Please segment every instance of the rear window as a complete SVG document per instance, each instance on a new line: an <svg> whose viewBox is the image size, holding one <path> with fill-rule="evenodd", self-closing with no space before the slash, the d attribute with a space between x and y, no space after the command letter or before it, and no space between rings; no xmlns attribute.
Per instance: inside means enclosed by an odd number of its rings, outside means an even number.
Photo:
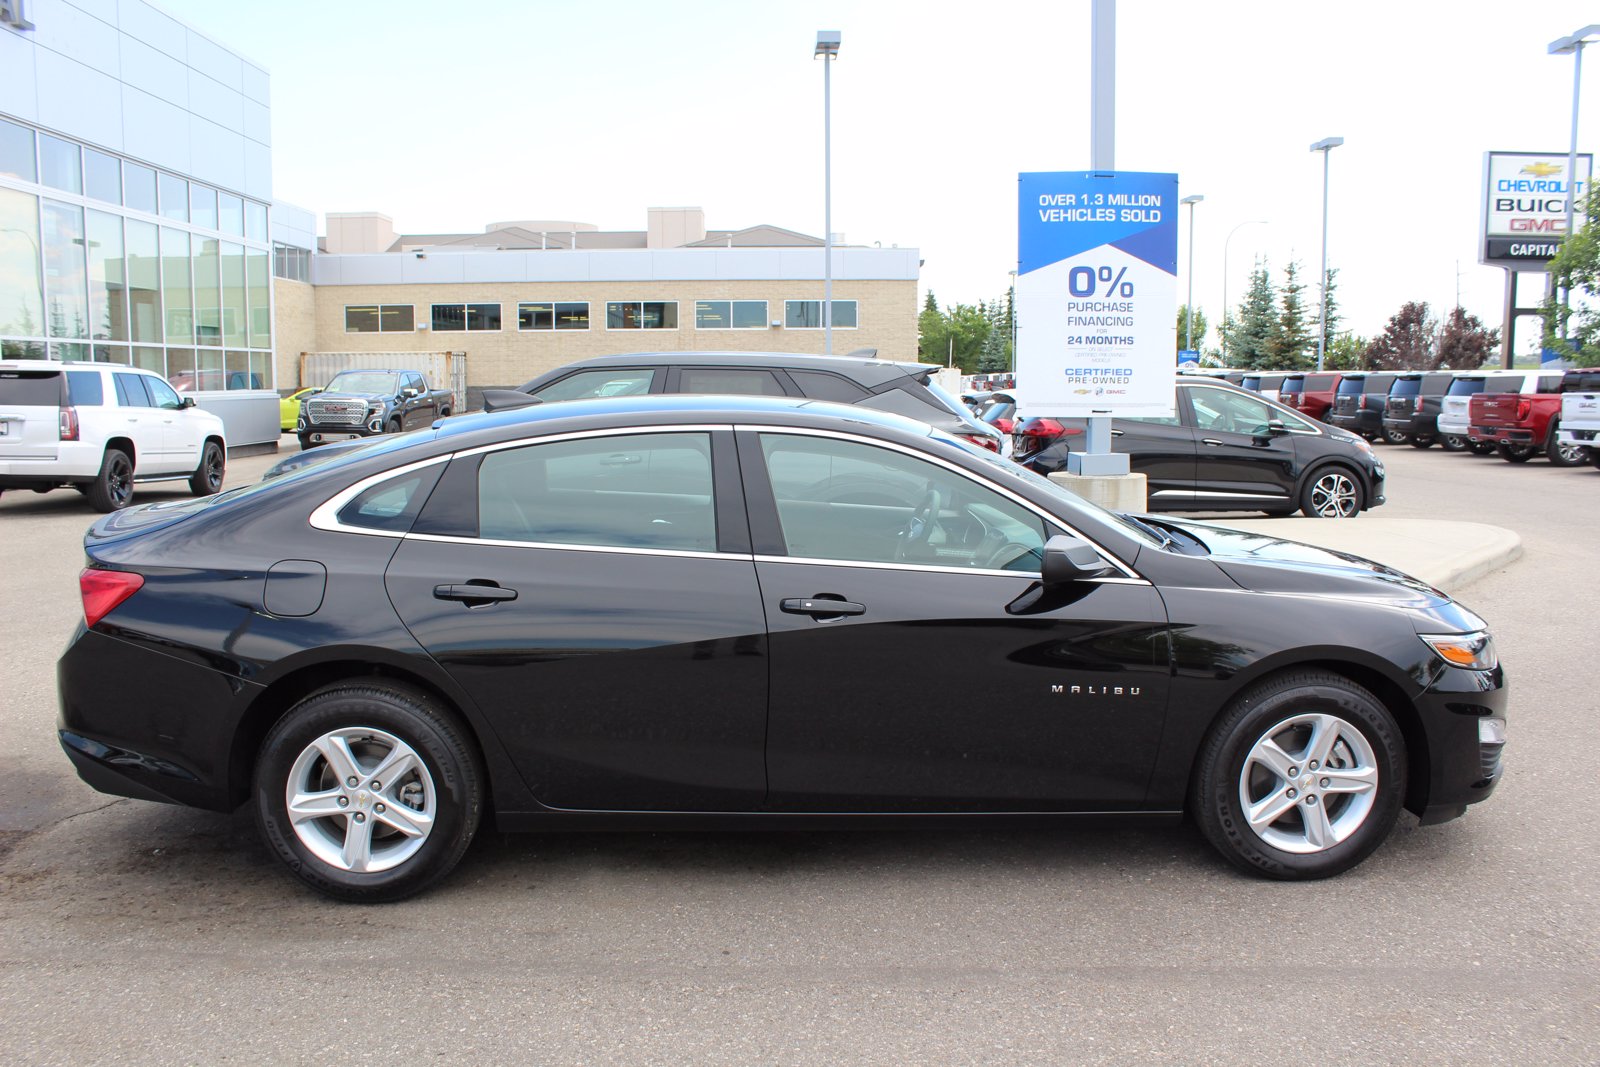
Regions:
<svg viewBox="0 0 1600 1067"><path fill-rule="evenodd" d="M104 400L102 377L98 371L67 371L70 402L76 406L103 406Z"/></svg>
<svg viewBox="0 0 1600 1067"><path fill-rule="evenodd" d="M868 394L865 389L846 379L832 373L791 370L788 373L808 398L852 404Z"/></svg>
<svg viewBox="0 0 1600 1067"><path fill-rule="evenodd" d="M44 372L9 370L0 371L0 404L31 407L59 407L62 389L61 372L52 370Z"/></svg>
<svg viewBox="0 0 1600 1067"><path fill-rule="evenodd" d="M1480 378L1458 378L1451 383L1446 395L1453 396L1470 396L1483 391L1486 379Z"/></svg>
<svg viewBox="0 0 1600 1067"><path fill-rule="evenodd" d="M1365 379L1346 377L1340 381L1338 388L1337 395L1342 396L1359 396L1365 391Z"/></svg>
<svg viewBox="0 0 1600 1067"><path fill-rule="evenodd" d="M1538 377L1536 389L1540 393L1557 393L1561 391L1561 378L1556 376L1546 375Z"/></svg>
<svg viewBox="0 0 1600 1067"><path fill-rule="evenodd" d="M1422 383L1421 378L1401 378L1394 381L1391 387L1389 395L1406 397L1420 395Z"/></svg>
<svg viewBox="0 0 1600 1067"><path fill-rule="evenodd" d="M1569 372L1563 379L1561 392L1593 392L1600 391L1600 369L1577 372Z"/></svg>
<svg viewBox="0 0 1600 1067"><path fill-rule="evenodd" d="M1306 387L1306 380L1303 378L1287 378L1282 381L1280 388L1280 394L1285 393L1302 393Z"/></svg>

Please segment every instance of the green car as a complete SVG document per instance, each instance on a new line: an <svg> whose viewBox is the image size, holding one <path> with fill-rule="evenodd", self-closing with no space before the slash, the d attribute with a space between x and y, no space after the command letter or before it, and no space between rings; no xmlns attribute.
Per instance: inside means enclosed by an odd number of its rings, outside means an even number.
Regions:
<svg viewBox="0 0 1600 1067"><path fill-rule="evenodd" d="M322 391L320 387L307 387L298 390L280 400L280 421L281 429L285 432L291 432L296 430L300 404L303 399Z"/></svg>

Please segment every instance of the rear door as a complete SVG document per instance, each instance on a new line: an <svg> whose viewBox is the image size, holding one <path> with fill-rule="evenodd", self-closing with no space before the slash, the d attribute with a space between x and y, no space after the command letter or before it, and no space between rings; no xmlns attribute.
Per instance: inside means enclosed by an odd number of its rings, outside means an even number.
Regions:
<svg viewBox="0 0 1600 1067"><path fill-rule="evenodd" d="M1131 472L1146 475L1149 507L1160 511L1162 506L1181 504L1193 500L1197 446L1193 428L1183 422L1180 413L1172 417L1121 418L1112 420L1112 451L1128 455Z"/></svg>
<svg viewBox="0 0 1600 1067"><path fill-rule="evenodd" d="M1292 506L1298 468L1293 433L1272 433L1270 422L1282 418L1281 412L1258 398L1222 388L1193 385L1179 390L1180 403L1186 401L1197 439L1195 490L1197 504L1210 502L1222 507L1273 509Z"/></svg>
<svg viewBox="0 0 1600 1067"><path fill-rule="evenodd" d="M60 410L67 401L65 380L61 369L0 368L0 462L8 460L55 460L58 455L60 436Z"/></svg>
<svg viewBox="0 0 1600 1067"><path fill-rule="evenodd" d="M163 413L156 408L144 384L144 376L131 371L113 372L118 408L116 422L120 422L123 434L132 441L135 453L133 458L136 475L165 472L167 468L164 454L166 447Z"/></svg>

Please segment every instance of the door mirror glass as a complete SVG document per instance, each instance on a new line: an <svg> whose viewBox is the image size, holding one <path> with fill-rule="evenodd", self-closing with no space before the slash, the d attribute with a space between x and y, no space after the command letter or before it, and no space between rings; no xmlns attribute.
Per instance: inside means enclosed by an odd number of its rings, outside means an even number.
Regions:
<svg viewBox="0 0 1600 1067"><path fill-rule="evenodd" d="M1073 536L1063 534L1051 537L1044 545L1041 577L1045 586L1059 585L1104 576L1112 573L1112 568L1089 543Z"/></svg>
<svg viewBox="0 0 1600 1067"><path fill-rule="evenodd" d="M194 408L196 405L194 398L190 396L184 396L180 402L180 408L185 409Z"/></svg>
<svg viewBox="0 0 1600 1067"><path fill-rule="evenodd" d="M1289 432L1288 428L1282 420L1278 418L1270 418L1267 423L1264 431L1260 436L1276 436L1285 434Z"/></svg>

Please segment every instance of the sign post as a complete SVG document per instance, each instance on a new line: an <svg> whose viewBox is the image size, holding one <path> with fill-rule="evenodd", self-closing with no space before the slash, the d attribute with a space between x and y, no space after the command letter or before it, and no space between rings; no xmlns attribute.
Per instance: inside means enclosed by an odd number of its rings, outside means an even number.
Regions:
<svg viewBox="0 0 1600 1067"><path fill-rule="evenodd" d="M1029 414L1063 417L1169 417L1174 413L1173 357L1176 325L1177 175L1168 173L1033 172L1019 174L1019 237L1016 312L1020 323L1017 357L1018 378L1027 382ZM1080 470L1081 474L1126 473L1122 470Z"/></svg>

